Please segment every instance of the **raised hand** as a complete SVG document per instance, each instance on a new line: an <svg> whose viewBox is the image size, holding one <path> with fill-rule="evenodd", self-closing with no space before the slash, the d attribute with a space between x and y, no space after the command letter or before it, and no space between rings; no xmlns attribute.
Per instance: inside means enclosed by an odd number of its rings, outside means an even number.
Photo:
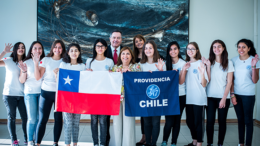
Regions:
<svg viewBox="0 0 260 146"><path fill-rule="evenodd" d="M203 58L201 59L203 63L204 64L208 67L212 66L211 65L211 63L208 58L207 60L205 57L201 57Z"/></svg>
<svg viewBox="0 0 260 146"><path fill-rule="evenodd" d="M256 66L256 65L259 60L259 56L256 54L254 58L253 58L251 62L251 66Z"/></svg>
<svg viewBox="0 0 260 146"><path fill-rule="evenodd" d="M40 59L40 55L37 53L33 54L31 54L33 62L37 64L38 64Z"/></svg>
<svg viewBox="0 0 260 146"><path fill-rule="evenodd" d="M190 62L188 62L183 66L183 70L187 70L190 66Z"/></svg>
<svg viewBox="0 0 260 146"><path fill-rule="evenodd" d="M202 76L203 75L205 71L205 67L203 63L201 61L200 66L201 67L198 67L199 72Z"/></svg>
<svg viewBox="0 0 260 146"><path fill-rule="evenodd" d="M125 69L122 69L122 72L127 72L127 71L131 72L131 70L129 68L129 67Z"/></svg>
<svg viewBox="0 0 260 146"><path fill-rule="evenodd" d="M159 58L161 59L158 59L158 64L155 64L155 65L159 71L163 71L163 67L165 63L163 60L164 59Z"/></svg>
<svg viewBox="0 0 260 146"><path fill-rule="evenodd" d="M22 72L27 72L27 66L24 62L23 64L23 61L19 61L18 64L19 69L20 68Z"/></svg>
<svg viewBox="0 0 260 146"><path fill-rule="evenodd" d="M11 51L11 48L13 48L12 44L7 43L9 44L6 45L5 43L5 47L4 52L6 53L10 53L14 51Z"/></svg>

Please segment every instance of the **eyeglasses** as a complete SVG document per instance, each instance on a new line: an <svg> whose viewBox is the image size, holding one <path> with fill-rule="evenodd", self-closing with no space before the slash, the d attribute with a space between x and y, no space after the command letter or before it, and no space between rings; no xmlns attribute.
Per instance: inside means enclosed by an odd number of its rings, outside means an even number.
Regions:
<svg viewBox="0 0 260 146"><path fill-rule="evenodd" d="M192 51L193 52L197 50L193 48L191 49L187 48L187 51Z"/></svg>
<svg viewBox="0 0 260 146"><path fill-rule="evenodd" d="M96 48L100 49L99 48L105 49L104 48L106 47L103 45L96 45Z"/></svg>

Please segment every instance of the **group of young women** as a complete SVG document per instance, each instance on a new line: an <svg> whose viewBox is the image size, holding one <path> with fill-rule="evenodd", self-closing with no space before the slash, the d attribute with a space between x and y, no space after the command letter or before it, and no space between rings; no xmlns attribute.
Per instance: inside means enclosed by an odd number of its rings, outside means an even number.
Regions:
<svg viewBox="0 0 260 146"><path fill-rule="evenodd" d="M233 103L238 119L239 141L239 146L251 146L253 133L253 112L255 100L255 85L259 79L259 59L252 41L245 39L239 40L237 44L237 50L240 55L229 61L227 49L223 41L219 40L215 40L210 47L209 59L207 59L201 56L197 42L190 42L186 48L186 59L184 60L180 53L180 46L176 41L170 42L167 47L166 63L160 57L155 41L146 41L142 35L136 35L133 40L133 52L130 47L125 47L121 48L117 62L115 65L112 59L107 57L107 50L108 46L105 40L101 39L96 40L93 47L93 57L88 59L84 65L81 56L81 49L79 45L73 43L68 46L66 51L64 43L60 40L54 41L51 47L50 53L45 57L43 45L38 40L32 43L26 57L25 52L25 45L20 42L16 43L13 48L10 43L6 45L4 50L0 55L0 66L5 66L6 70L6 75L3 93L3 99L7 110L8 118L8 128L12 141L13 146L19 146L17 139L15 127L16 111L17 106L21 116L24 135L25 143L31 146L35 144L40 145L43 138L50 113L55 101L56 84L57 74L60 68L81 71L85 70L92 71L126 72L131 71L135 72L146 71L150 72L171 70L179 72L179 89L180 115L165 116L165 124L163 132L163 137L161 146L166 146L171 132L172 134L171 146L176 146L178 137L180 130L180 121L184 109L186 106L186 121L191 133L193 141L187 146L201 146L203 142L204 130L204 116L206 110L207 121L206 125L207 143L209 146L213 145L214 126L215 120L216 110L218 110L219 133L218 140L218 146L223 146L226 130L226 120L230 102ZM114 117L113 125L115 146L135 146L135 118L125 116L124 83L122 85L120 114ZM76 146L78 141L80 114L54 112L54 146L57 146L61 134L63 121L64 123L65 145L70 146L72 137L73 146ZM160 122L161 116L154 116L152 117L141 117L142 139L136 145L145 144L149 146L155 146L157 142L160 130ZM102 146L106 145L107 127L107 115L91 115L91 129L94 146ZM100 139L98 136L98 120L100 125ZM3 58L6 53L11 53L10 57ZM244 140L246 130L246 144Z"/></svg>

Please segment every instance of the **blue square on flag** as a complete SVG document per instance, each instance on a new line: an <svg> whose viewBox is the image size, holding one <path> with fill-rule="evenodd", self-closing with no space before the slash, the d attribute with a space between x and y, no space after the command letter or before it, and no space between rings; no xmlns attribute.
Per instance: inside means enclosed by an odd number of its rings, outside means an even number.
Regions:
<svg viewBox="0 0 260 146"><path fill-rule="evenodd" d="M59 76L58 80L59 80L58 90L62 91L77 92L79 91L79 85L80 71L76 71L63 69L59 69Z"/></svg>
<svg viewBox="0 0 260 146"><path fill-rule="evenodd" d="M135 116L148 117L152 116L173 115L180 115L179 96L179 72L175 71L170 71L156 72L156 71L152 73L148 72L128 72L123 74L124 81L125 97L125 116Z"/></svg>

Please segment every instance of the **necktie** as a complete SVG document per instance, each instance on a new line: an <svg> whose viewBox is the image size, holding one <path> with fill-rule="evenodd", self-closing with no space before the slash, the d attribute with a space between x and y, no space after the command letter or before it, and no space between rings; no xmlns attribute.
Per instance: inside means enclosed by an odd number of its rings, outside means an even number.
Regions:
<svg viewBox="0 0 260 146"><path fill-rule="evenodd" d="M113 59L115 64L117 64L117 57L118 59L117 53L117 49L114 49L114 54Z"/></svg>

